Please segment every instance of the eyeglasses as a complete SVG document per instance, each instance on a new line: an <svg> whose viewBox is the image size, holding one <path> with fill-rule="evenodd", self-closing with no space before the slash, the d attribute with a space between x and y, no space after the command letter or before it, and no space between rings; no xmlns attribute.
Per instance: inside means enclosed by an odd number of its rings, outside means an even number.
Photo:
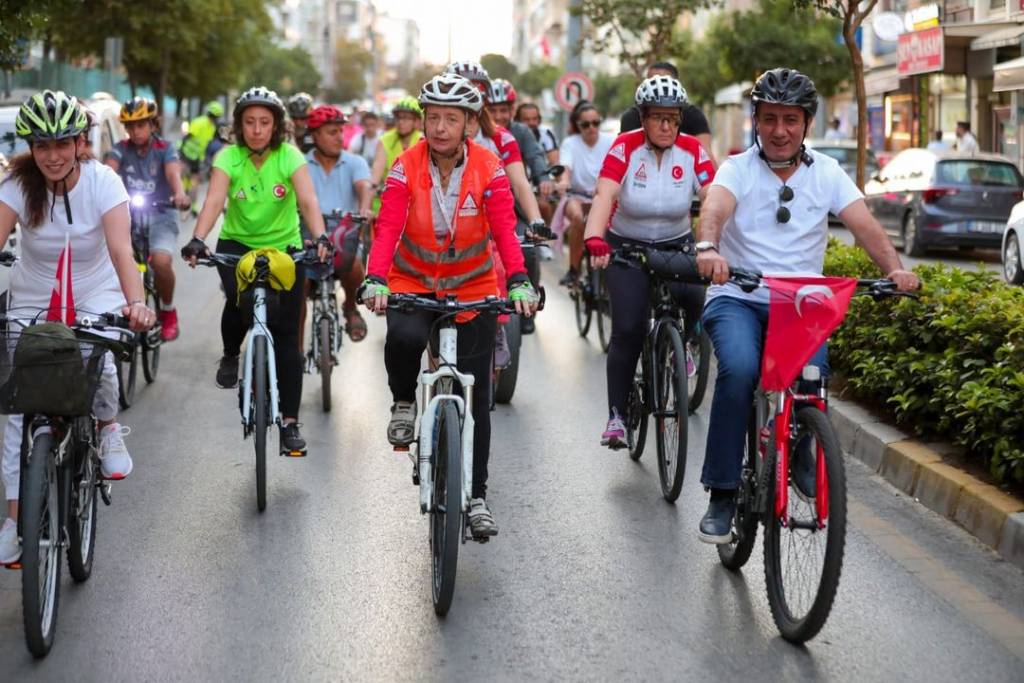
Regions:
<svg viewBox="0 0 1024 683"><path fill-rule="evenodd" d="M781 204L793 200L795 195L793 189L787 185L784 184L779 191L779 197ZM776 219L778 223L783 224L787 223L791 218L791 211L785 206L780 205L776 213Z"/></svg>
<svg viewBox="0 0 1024 683"><path fill-rule="evenodd" d="M655 122L659 126L669 125L670 126L679 126L680 122L680 118L678 114L646 114L645 119Z"/></svg>
<svg viewBox="0 0 1024 683"><path fill-rule="evenodd" d="M584 121L582 120L577 123L578 127L582 130L593 128L597 128L601 125L601 120L599 119L597 120L590 120Z"/></svg>

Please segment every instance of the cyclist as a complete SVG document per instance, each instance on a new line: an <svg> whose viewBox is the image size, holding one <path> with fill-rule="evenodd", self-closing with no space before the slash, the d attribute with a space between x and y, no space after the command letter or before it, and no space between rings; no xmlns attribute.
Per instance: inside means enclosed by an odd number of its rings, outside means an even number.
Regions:
<svg viewBox="0 0 1024 683"><path fill-rule="evenodd" d="M499 294L491 243L492 235L507 272L509 295L522 315L530 316L540 301L526 274L522 252L515 235L515 218L510 184L498 158L471 140L467 124L479 115L483 106L482 94L468 81L452 74L437 75L422 87L419 101L426 110L426 144L419 144L402 154L389 174L361 298L371 310L385 310L390 291L437 296L452 294L467 302ZM469 516L472 535L486 538L499 532L485 501L490 440L490 416L489 405L491 362L496 321L492 314L460 317L458 368L474 376L473 399L474 436L472 498ZM387 432L389 443L408 446L414 435L416 387L421 355L426 347L434 316L430 313L389 311L385 361L394 402Z"/></svg>
<svg viewBox="0 0 1024 683"><path fill-rule="evenodd" d="M13 314L23 310L29 319L50 306L56 270L68 238L75 256L70 272L75 308L83 314L117 310L129 317L134 330L150 329L156 315L143 304L143 290L130 247L130 220L127 194L118 174L87 156L84 135L88 125L84 107L73 96L47 90L31 96L21 107L15 119L15 134L28 141L29 151L12 159L9 172L0 183L0 245L5 244L17 221L26 228L21 235L21 259L11 271L8 311ZM134 465L122 438L127 433L117 421L118 403L117 370L111 355L106 356L93 411L100 424L101 475L109 479L122 479L130 474ZM13 563L20 555L16 527L22 431L22 416L10 415L5 429L2 473L10 515L0 528L0 563Z"/></svg>
<svg viewBox="0 0 1024 683"><path fill-rule="evenodd" d="M195 118L189 123L188 132L180 144L181 155L185 162L190 178L189 199L194 203L196 198L203 168L203 163L207 146L215 136L221 118L224 114L224 106L218 101L214 100L207 103L203 115Z"/></svg>
<svg viewBox="0 0 1024 683"><path fill-rule="evenodd" d="M642 82L635 93L635 103L642 115L643 128L618 135L605 159L597 184L597 192L586 224L585 243L595 267L607 269L606 279L612 310L612 331L607 362L609 420L601 439L601 444L617 450L627 445L625 428L622 418L647 329L647 310L650 282L644 271L619 264L609 265L611 250L628 243L662 247L694 244L690 224L690 209L694 192L703 197L716 172L706 152L697 139L679 132L680 118L688 102L685 91L676 79L666 76L655 76ZM703 286L675 285L672 293L683 306L688 320L698 321L704 298Z"/></svg>
<svg viewBox="0 0 1024 683"><path fill-rule="evenodd" d="M297 148L286 141L285 108L276 93L258 85L246 91L236 100L233 117L235 143L224 148L216 159L208 191L190 242L180 252L192 266L196 258L209 252L204 240L227 205L216 249L218 253L242 255L256 248L274 248L282 251L302 247L299 225L299 210L323 258L330 248L319 205L305 160ZM274 338L276 365L283 419L281 442L283 450L305 453L306 445L299 431L298 417L303 375L303 361L298 341L303 275L301 266L297 266L295 285L289 290L280 292L278 316L268 324ZM223 353L216 375L216 385L226 389L237 387L240 349L247 330L240 305L234 268L217 267L226 297L221 319Z"/></svg>
<svg viewBox="0 0 1024 683"><path fill-rule="evenodd" d="M886 276L902 290L916 289L919 278L903 269L899 256L864 203L862 194L835 160L803 145L818 106L818 94L811 79L794 69L776 68L761 74L752 90L754 144L741 154L729 157L719 171L701 209L700 240L696 245L700 273L713 280L702 320L715 348L718 368L701 483L710 490L710 504L699 526L699 539L711 543L729 543L749 409L759 376L762 346L767 322L769 293L762 288L748 294L727 283L730 265L774 273L821 275L827 241L829 211L839 217ZM793 455L792 472L797 490L814 497L814 457L798 445ZM822 347L810 362L827 371L826 349Z"/></svg>
<svg viewBox="0 0 1024 683"><path fill-rule="evenodd" d="M172 200L179 208L186 209L191 203L182 186L180 165L175 148L156 134L158 110L155 102L147 98L135 97L122 105L119 119L125 126L128 137L116 144L106 156L105 162L120 175L128 191L145 193L149 199L164 202ZM162 327L161 336L164 341L172 341L179 336L178 316L173 301L175 278L171 256L176 249L179 230L176 214L173 210L157 209L149 226L150 260L162 306L160 313Z"/></svg>
<svg viewBox="0 0 1024 683"><path fill-rule="evenodd" d="M569 117L570 135L564 140L560 153L561 163L566 169L557 188L566 198L563 210L564 218L568 221L569 269L561 284L569 285L577 280L580 261L583 254L583 233L586 215L594 196L603 162L615 139L612 135L600 132L601 114L590 101L581 100L574 108Z"/></svg>
<svg viewBox="0 0 1024 683"><path fill-rule="evenodd" d="M362 131L354 135L350 141L348 151L361 157L367 162L368 166L372 166L375 160L377 145L380 135L380 117L371 110L360 114L360 122Z"/></svg>
<svg viewBox="0 0 1024 683"><path fill-rule="evenodd" d="M315 147L306 157L319 205L324 212L338 210L369 217L373 195L369 168L363 157L342 150L342 128L346 119L340 110L330 105L322 105L315 108L310 115L308 126ZM362 262L355 257L359 236L358 231L353 230L346 232L344 227L340 227L330 237L335 249L334 259L335 275L341 283L345 293L342 310L345 321L345 331L353 342L363 341L367 333L366 323L356 307L356 292L365 275ZM300 317L300 330L304 329L305 309L303 305Z"/></svg>
<svg viewBox="0 0 1024 683"><path fill-rule="evenodd" d="M214 158L225 146L231 143L231 127L230 123L221 122L218 126L214 139L207 145L205 156L204 167L208 172L212 171Z"/></svg>
<svg viewBox="0 0 1024 683"><path fill-rule="evenodd" d="M518 106L515 116L515 121L522 123L531 130L544 151L549 165L559 164L559 144L557 138L550 127L542 125L542 118L540 109L536 103L526 102Z"/></svg>
<svg viewBox="0 0 1024 683"><path fill-rule="evenodd" d="M372 178L374 187L380 187L386 173L390 170L398 156L421 140L423 136L421 129L422 111L419 103L415 97L407 96L399 100L395 105L392 111L395 121L395 127L381 135L377 143L372 170Z"/></svg>
<svg viewBox="0 0 1024 683"><path fill-rule="evenodd" d="M685 134L696 137L710 158L713 165L717 166L712 149L711 133L708 121L701 109L691 103L684 109L680 126L680 131ZM665 61L652 63L647 69L646 78L661 75L668 76L674 79L679 79L678 69L672 63ZM634 106L625 112L620 119L620 133L631 131L641 127L641 117L638 108Z"/></svg>
<svg viewBox="0 0 1024 683"><path fill-rule="evenodd" d="M309 152L313 146L311 138L307 131L307 122L314 105L312 96L304 92L293 94L287 101L287 111L292 124L292 134L294 143L304 154Z"/></svg>

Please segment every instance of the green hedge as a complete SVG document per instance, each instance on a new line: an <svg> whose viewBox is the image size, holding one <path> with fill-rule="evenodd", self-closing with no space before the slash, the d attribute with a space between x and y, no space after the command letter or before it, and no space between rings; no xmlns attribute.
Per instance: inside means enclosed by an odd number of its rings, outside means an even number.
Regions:
<svg viewBox="0 0 1024 683"><path fill-rule="evenodd" d="M830 341L830 360L857 396L890 407L898 424L912 427L919 434L935 435L964 447L970 455L985 464L998 481L1024 481L1024 289L1005 284L996 273L966 271L939 264L915 268L924 285L919 300L897 299L875 302L867 298L853 299L847 319ZM881 276L863 250L830 239L825 266L825 274L860 277Z"/></svg>

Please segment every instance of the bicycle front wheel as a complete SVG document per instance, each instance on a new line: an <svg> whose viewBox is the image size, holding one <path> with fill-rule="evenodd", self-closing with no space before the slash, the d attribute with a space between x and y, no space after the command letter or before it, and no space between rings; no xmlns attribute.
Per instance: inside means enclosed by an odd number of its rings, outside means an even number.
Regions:
<svg viewBox="0 0 1024 683"><path fill-rule="evenodd" d="M655 421L657 433L657 450L661 487L664 499L673 503L679 496L685 474L688 418L688 399L685 349L679 329L673 324L663 324L658 335L655 370L653 381L656 393L655 402Z"/></svg>
<svg viewBox="0 0 1024 683"><path fill-rule="evenodd" d="M49 433L40 433L35 437L24 478L20 512L22 524L22 592L25 635L28 648L36 658L44 657L50 650L54 641L60 591L61 575L59 482L53 451L56 447L54 436Z"/></svg>
<svg viewBox="0 0 1024 683"><path fill-rule="evenodd" d="M597 326L600 344L603 352L607 354L610 344L612 319L611 304L606 282L605 270L598 270L595 279L595 306L597 318Z"/></svg>
<svg viewBox="0 0 1024 683"><path fill-rule="evenodd" d="M520 362L521 342L521 321L519 315L511 315L505 326L506 337L511 356L511 362L497 373L497 380L492 389L494 399L496 403L509 404L512 400L516 387Z"/></svg>
<svg viewBox="0 0 1024 683"><path fill-rule="evenodd" d="M755 544L759 517L757 505L758 488L766 484L766 480L759 479L758 460L758 429L756 412L752 406L748 422L743 456L740 487L737 492L736 507L732 524L732 542L716 546L722 564L729 570L736 571L743 567L749 559Z"/></svg>
<svg viewBox="0 0 1024 683"><path fill-rule="evenodd" d="M91 447L91 436L93 428L92 418L76 418L75 423L73 471L71 498L67 523L69 545L67 551L68 569L75 582L84 582L90 578L93 562L96 538L98 503L97 491L98 477L98 461Z"/></svg>
<svg viewBox="0 0 1024 683"><path fill-rule="evenodd" d="M648 428L649 416L645 386L642 372L638 371L628 394L625 419L627 442L631 459L638 462L643 454ZM646 360L642 356L641 363Z"/></svg>
<svg viewBox="0 0 1024 683"><path fill-rule="evenodd" d="M332 321L325 316L320 318L318 325L319 345L319 369L322 387L322 407L324 412L330 412L332 408L331 377L333 366L333 360L331 336Z"/></svg>
<svg viewBox="0 0 1024 683"><path fill-rule="evenodd" d="M433 434L433 479L434 505L430 513L430 546L432 558L432 595L435 613L440 616L446 615L450 607L454 592L459 548L461 541L463 515L461 507L462 491L462 466L461 433L458 411L453 401L445 401L439 408Z"/></svg>
<svg viewBox="0 0 1024 683"><path fill-rule="evenodd" d="M589 259L585 257L581 271L575 282L571 285L575 290L574 298L575 312L575 317L578 331L581 337L586 337L590 327L593 311L593 293L591 285L591 269L589 263Z"/></svg>
<svg viewBox="0 0 1024 683"><path fill-rule="evenodd" d="M161 337L162 329L160 324L144 334L142 346L142 370L147 383L154 383L159 369L160 356L162 341ZM146 296L147 306L156 313L157 320L160 320L161 308L159 297L155 293L155 289L150 281L146 288Z"/></svg>
<svg viewBox="0 0 1024 683"><path fill-rule="evenodd" d="M134 401L138 373L140 352L143 344L143 333L135 333L133 344L128 359L117 362L117 373L119 389L119 401L121 409L129 409Z"/></svg>
<svg viewBox="0 0 1024 683"><path fill-rule="evenodd" d="M712 349L711 340L702 326L699 332L687 345L688 360L693 364L692 370L688 362L687 372L688 376L688 391L689 395L688 408L690 413L695 412L701 404L705 395L708 382Z"/></svg>
<svg viewBox="0 0 1024 683"><path fill-rule="evenodd" d="M254 346L251 396L254 425L254 437L256 461L256 480L257 506L260 513L266 509L266 454L269 411L268 403L269 399L267 380L268 373L267 340L266 336L258 336L253 340Z"/></svg>
<svg viewBox="0 0 1024 683"><path fill-rule="evenodd" d="M824 505L800 492L790 480L780 483L774 475L769 480L768 510L765 514L765 572L768 598L773 618L783 637L792 642L801 643L813 638L823 626L830 612L838 586L843 560L846 525L846 487L842 453L834 430L825 413L814 407L804 407L797 410L794 431L790 441L790 464L798 448L809 449L810 455L824 460L825 480L816 483L823 490L814 492L825 496ZM788 503L783 520L773 513L775 486L788 485ZM769 458L768 471L775 472L774 458Z"/></svg>

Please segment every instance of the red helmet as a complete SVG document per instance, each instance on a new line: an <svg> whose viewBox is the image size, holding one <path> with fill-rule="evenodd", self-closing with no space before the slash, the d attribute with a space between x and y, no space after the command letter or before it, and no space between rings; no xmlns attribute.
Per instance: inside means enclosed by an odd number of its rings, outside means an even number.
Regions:
<svg viewBox="0 0 1024 683"><path fill-rule="evenodd" d="M505 79L493 79L485 95L488 104L499 104L503 103L514 104L517 99L517 94L511 83Z"/></svg>
<svg viewBox="0 0 1024 683"><path fill-rule="evenodd" d="M346 123L346 118L340 109L331 105L321 105L314 108L310 114L307 123L307 129L312 131L317 129L326 124L331 123L343 124Z"/></svg>

